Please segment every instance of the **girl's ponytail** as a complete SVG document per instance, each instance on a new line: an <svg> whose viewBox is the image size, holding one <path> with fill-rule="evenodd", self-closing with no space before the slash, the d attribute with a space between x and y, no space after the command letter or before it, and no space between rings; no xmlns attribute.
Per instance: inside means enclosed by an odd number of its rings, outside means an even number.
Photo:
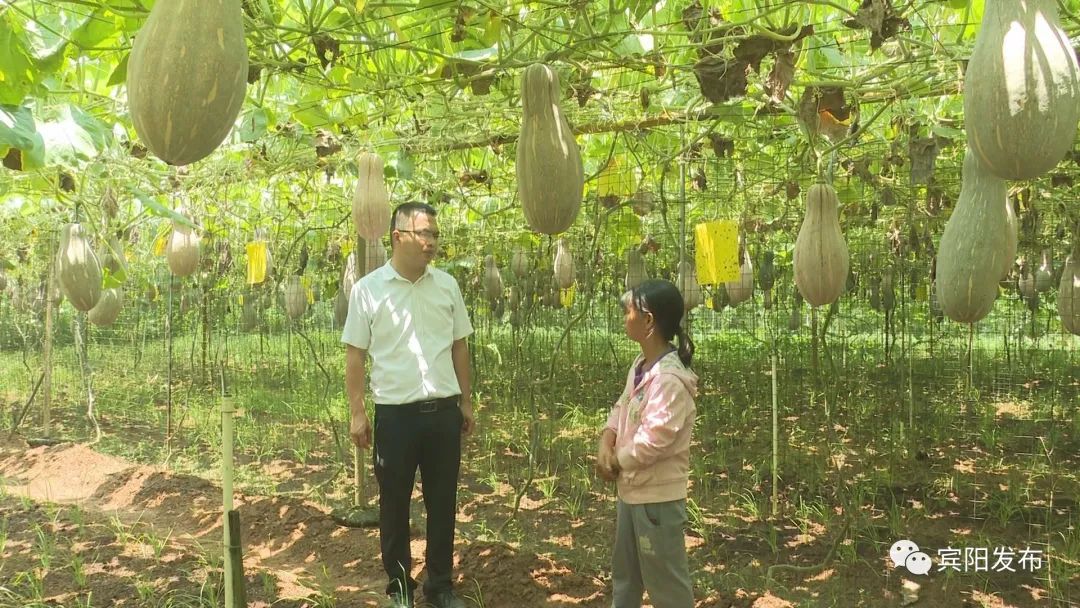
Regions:
<svg viewBox="0 0 1080 608"><path fill-rule="evenodd" d="M678 355L684 366L689 367L691 363L695 349L693 341L683 325L680 324L677 332L678 350Z"/></svg>

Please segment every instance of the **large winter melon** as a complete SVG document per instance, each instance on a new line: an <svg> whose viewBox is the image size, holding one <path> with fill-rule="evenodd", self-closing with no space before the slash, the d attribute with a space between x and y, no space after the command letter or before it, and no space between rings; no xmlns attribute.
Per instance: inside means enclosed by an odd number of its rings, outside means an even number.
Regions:
<svg viewBox="0 0 1080 608"><path fill-rule="evenodd" d="M537 232L552 235L566 231L577 217L583 196L584 174L580 151L560 106L561 92L557 72L544 64L534 64L526 68L522 77L522 95L523 117L517 150L516 171L519 193L527 222Z"/></svg>
<svg viewBox="0 0 1080 608"><path fill-rule="evenodd" d="M81 224L68 224L61 231L60 244L56 260L56 277L61 291L78 311L89 311L98 303L102 288L102 273L100 264L84 233Z"/></svg>
<svg viewBox="0 0 1080 608"><path fill-rule="evenodd" d="M1009 228L1006 207L1007 187L1004 181L983 169L969 148L963 162L961 191L955 208L947 223L938 248L937 269L937 283L940 289L939 298L942 309L947 316L957 322L973 323L985 317L991 310L998 291L998 284L1006 251L1007 232Z"/></svg>
<svg viewBox="0 0 1080 608"><path fill-rule="evenodd" d="M202 159L215 150L232 128L244 100L247 82L248 56L243 27L241 0L157 0L137 35L128 61L127 78L129 108L134 128L143 142L155 155L171 165L185 165Z"/></svg>
<svg viewBox="0 0 1080 608"><path fill-rule="evenodd" d="M1002 179L1023 180L1041 175L1056 165L1072 146L1080 113L1080 73L1075 52L1068 36L1061 27L1057 12L1057 0L992 0L986 2L981 25L965 75L964 90L964 109L968 145L985 168Z"/></svg>
<svg viewBox="0 0 1080 608"><path fill-rule="evenodd" d="M812 306L821 306L836 301L844 291L849 269L849 252L840 226L838 212L838 197L834 188L827 184L814 184L808 191L806 197L806 215L797 237L793 258L793 265L796 285L803 298Z"/></svg>
<svg viewBox="0 0 1080 608"><path fill-rule="evenodd" d="M123 294L120 288L114 288L103 289L98 302L93 308L88 311L88 320L92 323L98 326L108 326L113 324L117 318L123 305Z"/></svg>
<svg viewBox="0 0 1080 608"><path fill-rule="evenodd" d="M384 163L381 157L373 153L365 152L358 158L358 177L354 192L352 206L352 216L355 229L360 236L367 241L379 241L389 230L392 211L384 179Z"/></svg>
<svg viewBox="0 0 1080 608"><path fill-rule="evenodd" d="M1073 248L1072 254L1067 260L1061 277L1057 299L1058 311L1063 327L1072 334L1080 335L1080 239Z"/></svg>

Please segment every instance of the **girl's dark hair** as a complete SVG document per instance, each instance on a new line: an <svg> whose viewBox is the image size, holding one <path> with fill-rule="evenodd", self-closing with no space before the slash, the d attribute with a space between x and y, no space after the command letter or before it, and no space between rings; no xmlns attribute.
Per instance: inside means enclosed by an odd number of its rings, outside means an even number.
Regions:
<svg viewBox="0 0 1080 608"><path fill-rule="evenodd" d="M677 338L679 358L685 366L690 366L694 351L694 344L682 323L684 312L684 300L676 286L670 281L658 279L648 279L624 294L620 300L624 310L631 305L639 312L652 314L663 337L669 341Z"/></svg>

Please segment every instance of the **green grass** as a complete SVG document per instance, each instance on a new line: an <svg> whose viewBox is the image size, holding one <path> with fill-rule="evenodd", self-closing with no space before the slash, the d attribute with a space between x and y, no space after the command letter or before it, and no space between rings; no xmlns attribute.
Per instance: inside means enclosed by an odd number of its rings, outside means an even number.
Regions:
<svg viewBox="0 0 1080 608"><path fill-rule="evenodd" d="M847 513L855 519L837 558L856 565L903 533L917 530L942 512L958 511L974 517L991 540L1014 534L1041 514L1051 527L1041 532L1063 555L1059 568L1072 573L1080 545L1064 517L1050 521L1039 501L1053 488L1055 496L1080 497L1075 456L1080 450L1080 392L1076 343L1051 334L1034 341L1011 334L1006 355L1002 333L1023 327L1023 315L998 314L976 334L971 368L966 367L967 329L952 323L930 327L923 312L913 312L906 341L900 332L890 362L883 358L880 314L860 308L834 323L818 370L812 366L810 331L786 332L786 311L778 308L767 318L743 310L696 313L692 323L698 348L694 366L702 381L692 460L692 530L707 538L716 525L740 527L758 536L762 554L783 555L785 535L769 522L786 521L797 534L824 527L829 538ZM530 456L535 465L533 490L567 518L581 517L609 489L590 473L597 432L622 385L636 346L621 337L621 319L600 307L556 350L567 311L544 313L550 324L524 333L479 317L472 345L480 434L471 441L466 473L493 489L506 482L517 491L527 479ZM227 360L227 384L241 413L236 424L237 482L243 489L267 493L279 491L280 481L264 469L274 461L339 470L337 477L311 491L310 498L331 502L348 497L351 462L343 387L343 354L336 331L307 329L318 358L335 381L328 384L305 343L295 336L290 347L285 333L228 335L226 348L218 334L211 348L212 361ZM98 449L143 462L157 463L216 479L219 471L220 421L217 380L206 384L194 332L180 333L173 343L173 436L166 442L167 359L160 335L151 333L144 343L120 332L98 332L91 346L97 403L106 434ZM73 440L93 437L82 410L84 394L73 347L61 341L55 352L53 432ZM780 521L771 514L772 472L770 345L774 334L778 356ZM0 350L0 387L23 399L41 363L31 352L28 371L18 350ZM724 580L760 581L761 569L749 566L716 575ZM487 521L477 534L494 535L499 527ZM905 343L911 345L910 392ZM26 420L23 432L32 434L34 420ZM554 356L556 374L548 378Z"/></svg>

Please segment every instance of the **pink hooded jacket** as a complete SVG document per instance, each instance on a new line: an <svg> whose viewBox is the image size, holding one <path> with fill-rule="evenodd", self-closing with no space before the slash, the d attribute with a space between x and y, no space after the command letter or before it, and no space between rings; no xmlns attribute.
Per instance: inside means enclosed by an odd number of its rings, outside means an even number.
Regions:
<svg viewBox="0 0 1080 608"><path fill-rule="evenodd" d="M615 449L621 471L617 481L619 496L625 503L634 504L662 502L686 498L689 475L689 451L696 412L697 376L683 365L675 351L664 356L646 372L637 388L633 386L636 366L642 361L642 355L637 358L629 371L624 391L612 408L606 426L616 433Z"/></svg>

